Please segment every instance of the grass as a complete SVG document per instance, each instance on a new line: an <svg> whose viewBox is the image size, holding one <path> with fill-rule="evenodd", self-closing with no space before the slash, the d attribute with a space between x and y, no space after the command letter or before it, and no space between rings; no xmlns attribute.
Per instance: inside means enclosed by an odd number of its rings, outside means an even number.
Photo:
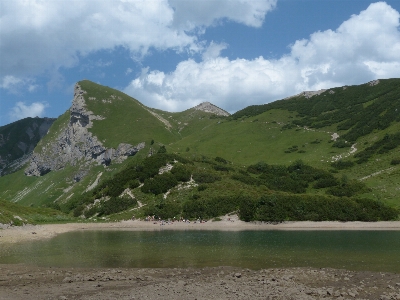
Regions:
<svg viewBox="0 0 400 300"><path fill-rule="evenodd" d="M157 119L141 104L136 100L119 91L109 88L101 86L89 81L81 81L80 84L83 90L87 92L84 96L86 101L88 110L92 111L95 115L99 115L105 118L104 120L93 120L93 128L88 129L107 147L117 148L120 143L128 143L134 145L143 142L149 143L152 139L163 144L167 144L177 140L176 135L165 127L167 126ZM89 98L94 99L96 100L89 100Z"/></svg>
<svg viewBox="0 0 400 300"><path fill-rule="evenodd" d="M314 131L296 128L290 129L283 129L284 125L288 123L291 114L286 111L276 110L270 112L266 112L259 116L238 121L223 122L219 124L217 122L202 130L198 134L189 136L171 145L171 151L180 152L182 155L186 148L190 148L189 155L221 156L239 165L247 165L262 161L273 164L288 164L299 159L303 160L319 167L323 167L332 156L327 154L332 150L330 142L331 134L325 130L318 130ZM284 152L294 145L298 146L301 152L289 153ZM323 141L319 144L311 143L317 139ZM345 151L334 149L340 153ZM322 159L326 163L321 163Z"/></svg>
<svg viewBox="0 0 400 300"><path fill-rule="evenodd" d="M60 212L60 211L48 208L38 208L28 207L9 202L10 201L0 200L0 223L5 224L19 225L28 224L35 224L58 223L63 223L72 222L76 220L68 216Z"/></svg>

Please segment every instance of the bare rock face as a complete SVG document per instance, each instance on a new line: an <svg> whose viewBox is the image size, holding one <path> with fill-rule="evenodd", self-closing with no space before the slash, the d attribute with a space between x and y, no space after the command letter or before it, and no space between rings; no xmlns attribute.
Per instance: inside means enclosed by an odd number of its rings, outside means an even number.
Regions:
<svg viewBox="0 0 400 300"><path fill-rule="evenodd" d="M144 142L134 146L127 144L121 143L117 149L109 148L104 147L97 137L87 130L93 126L93 120L102 120L103 118L94 114L86 109L86 104L83 96L86 92L82 90L78 83L75 86L73 103L70 109L70 120L67 126L57 137L55 141L44 146L40 153L34 153L31 158L29 167L25 170L25 174L29 176L41 176L53 170L58 170L63 168L68 164L74 166L78 164L85 169L89 164L94 162L98 164L109 165L112 161L119 162L135 154L144 147ZM86 173L82 171L80 176L75 180L79 181Z"/></svg>
<svg viewBox="0 0 400 300"><path fill-rule="evenodd" d="M194 109L199 110L206 112L212 113L216 115L225 116L229 116L230 114L224 110L216 106L209 102L204 102L194 107Z"/></svg>

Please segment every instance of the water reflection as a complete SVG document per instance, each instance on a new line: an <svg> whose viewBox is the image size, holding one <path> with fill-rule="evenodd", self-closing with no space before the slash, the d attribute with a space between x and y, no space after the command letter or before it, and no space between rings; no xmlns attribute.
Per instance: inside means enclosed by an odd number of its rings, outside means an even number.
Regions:
<svg viewBox="0 0 400 300"><path fill-rule="evenodd" d="M24 263L45 266L76 267L196 267L228 265L255 269L277 267L328 267L361 270L400 272L400 232L396 231L244 231L240 232L170 231L139 232L129 231L80 231L63 234L49 240L24 243L5 248L0 248L0 263Z"/></svg>

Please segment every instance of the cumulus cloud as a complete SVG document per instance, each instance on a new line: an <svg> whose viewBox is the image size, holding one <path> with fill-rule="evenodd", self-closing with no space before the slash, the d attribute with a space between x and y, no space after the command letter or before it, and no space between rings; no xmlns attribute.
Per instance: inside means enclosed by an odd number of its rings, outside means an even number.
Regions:
<svg viewBox="0 0 400 300"><path fill-rule="evenodd" d="M169 73L144 68L141 75L134 79L124 91L150 106L172 111L183 110L204 101L210 101L219 106L232 112L251 104L266 103L292 95L305 90L315 90L350 84L358 84L379 78L400 77L400 48L399 13L383 1L371 5L359 14L352 16L335 30L328 30L311 34L308 39L297 40L290 47L290 52L278 59L270 60L260 57L251 60L241 59L230 60L219 53L227 46L212 43L203 55L203 61L197 62L191 59L179 63L174 71Z"/></svg>
<svg viewBox="0 0 400 300"><path fill-rule="evenodd" d="M7 76L22 77L34 76L49 70L53 72L61 67L68 68L77 65L80 57L98 51L122 46L130 50L133 57L140 58L147 54L150 48L161 50L172 49L176 51L202 52L202 44L196 31L189 32L188 30L210 26L221 20L226 19L252 26L260 26L266 13L274 7L276 0L231 0L209 1L193 0L189 1L169 0L148 1L142 0L100 0L88 1L14 0L12 1L2 1L0 21L0 80Z"/></svg>
<svg viewBox="0 0 400 300"><path fill-rule="evenodd" d="M35 102L29 105L24 104L26 103L21 102L17 102L15 106L14 106L9 114L11 120L13 121L29 117L37 117L35 116L41 117L43 116L45 108L47 107L47 104L39 102Z"/></svg>

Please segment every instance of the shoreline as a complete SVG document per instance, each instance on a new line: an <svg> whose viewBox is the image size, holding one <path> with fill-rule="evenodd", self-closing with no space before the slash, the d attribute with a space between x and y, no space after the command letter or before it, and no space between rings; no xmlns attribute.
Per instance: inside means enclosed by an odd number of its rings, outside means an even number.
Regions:
<svg viewBox="0 0 400 300"><path fill-rule="evenodd" d="M324 230L328 231L335 230L380 230L384 231L391 230L400 230L400 221L364 222L342 222L332 221L316 222L306 221L296 222L294 221L275 224L256 222L248 223L241 221L235 216L225 217L220 221L209 221L204 223L190 222L192 223L174 222L169 224L158 222L133 220L109 223L77 223L55 224L34 225L16 226L0 229L0 244L6 244L47 239L66 232L86 230L113 230L148 231L175 230L233 231L266 230L291 230L289 231Z"/></svg>
<svg viewBox="0 0 400 300"><path fill-rule="evenodd" d="M117 268L113 269L61 268L52 268L34 267L22 265L0 265L0 299L24 299L28 298L33 300L50 299L94 299L98 300L115 299L193 299L296 299L300 300L323 299L400 299L400 275L392 273L357 271L323 268L318 269L305 267L299 268L269 269L253 270L227 266L199 268L139 268L129 269Z"/></svg>

